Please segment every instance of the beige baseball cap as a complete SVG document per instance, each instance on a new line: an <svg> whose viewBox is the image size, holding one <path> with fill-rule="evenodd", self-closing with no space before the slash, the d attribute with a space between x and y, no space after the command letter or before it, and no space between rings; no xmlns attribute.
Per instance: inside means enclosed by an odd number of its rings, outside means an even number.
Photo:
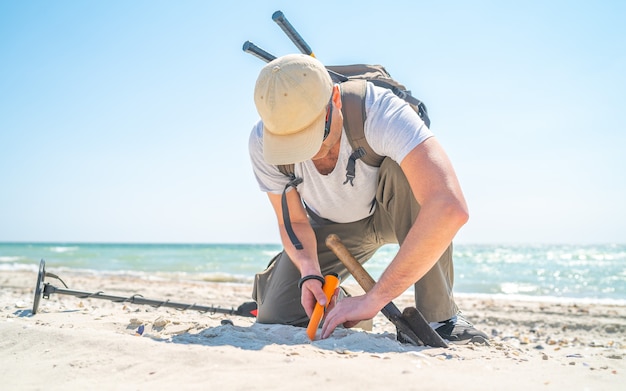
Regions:
<svg viewBox="0 0 626 391"><path fill-rule="evenodd" d="M319 150L323 141L326 110L333 88L333 83L325 67L319 60L305 54L291 54L276 59L264 66L260 73L255 86L254 97L256 108L263 122L263 150L264 158L267 163L276 165L297 163L312 158Z"/></svg>

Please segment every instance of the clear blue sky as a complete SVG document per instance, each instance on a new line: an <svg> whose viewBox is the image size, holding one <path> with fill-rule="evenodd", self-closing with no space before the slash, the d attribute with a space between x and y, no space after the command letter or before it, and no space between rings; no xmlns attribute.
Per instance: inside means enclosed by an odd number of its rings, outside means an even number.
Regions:
<svg viewBox="0 0 626 391"><path fill-rule="evenodd" d="M454 163L470 207L471 219L456 238L462 243L626 243L626 24L626 1L367 1L353 2L321 1L305 3L290 1L4 1L0 2L0 241L161 242L278 242L276 223L266 196L258 190L247 156L247 136L257 117L252 98L253 85L263 63L240 49L247 39L278 56L298 51L271 18L273 12L281 9L325 64L381 63L428 105L434 131Z"/></svg>

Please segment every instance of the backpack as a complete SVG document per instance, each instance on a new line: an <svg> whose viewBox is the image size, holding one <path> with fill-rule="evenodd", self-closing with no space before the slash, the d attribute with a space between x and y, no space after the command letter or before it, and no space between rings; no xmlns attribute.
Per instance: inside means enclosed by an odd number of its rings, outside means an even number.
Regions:
<svg viewBox="0 0 626 391"><path fill-rule="evenodd" d="M377 86L389 89L397 96L406 101L420 117L429 128L430 122L425 104L412 96L410 91L391 77L384 67L379 65L354 64L356 65L326 66L334 82L341 84L342 112L344 119L343 125L349 142L353 150L346 168L346 179L345 184L353 181L356 175L356 160L361 159L364 163L374 167L379 167L384 158L373 151L367 142L364 132L364 125L366 117L365 104L366 82L370 82ZM292 229L286 199L286 193L289 187L295 187L302 182L302 178L297 178L294 171L295 164L277 165L277 167L281 173L291 178L283 191L281 200L284 226L289 237L296 250L304 248Z"/></svg>
<svg viewBox="0 0 626 391"><path fill-rule="evenodd" d="M344 119L344 127L350 144L353 150L354 159L351 158L347 172L347 181L351 181L354 177L354 162L358 159L371 166L376 167L380 166L384 157L377 154L368 144L364 134L364 125L366 117L364 104L366 85L367 80L377 86L389 89L397 96L406 101L418 114L425 124L430 128L430 121L425 104L411 95L402 84L393 79L384 67L380 65L353 64L355 65L326 66L334 82L341 84L342 104L342 112ZM285 176L294 177L294 164L278 165L277 167Z"/></svg>

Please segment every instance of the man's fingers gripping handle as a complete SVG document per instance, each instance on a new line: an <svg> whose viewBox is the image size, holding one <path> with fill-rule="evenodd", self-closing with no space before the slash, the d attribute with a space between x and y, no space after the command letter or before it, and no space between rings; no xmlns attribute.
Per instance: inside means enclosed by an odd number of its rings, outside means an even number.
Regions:
<svg viewBox="0 0 626 391"><path fill-rule="evenodd" d="M307 329L307 334L310 340L314 340L318 329L324 315L326 307L328 306L334 293L339 286L340 282L339 278L337 274L332 273L325 276L324 280L323 289L324 293L326 297L326 304L323 306L318 303L316 303L314 310L309 322Z"/></svg>

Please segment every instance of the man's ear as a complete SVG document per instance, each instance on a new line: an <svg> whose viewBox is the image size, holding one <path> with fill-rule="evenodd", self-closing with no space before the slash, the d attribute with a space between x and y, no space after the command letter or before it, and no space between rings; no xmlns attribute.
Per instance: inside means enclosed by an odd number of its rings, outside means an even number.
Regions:
<svg viewBox="0 0 626 391"><path fill-rule="evenodd" d="M334 84L333 89L332 96L332 100L334 104L338 109L342 109L341 93L339 84Z"/></svg>

